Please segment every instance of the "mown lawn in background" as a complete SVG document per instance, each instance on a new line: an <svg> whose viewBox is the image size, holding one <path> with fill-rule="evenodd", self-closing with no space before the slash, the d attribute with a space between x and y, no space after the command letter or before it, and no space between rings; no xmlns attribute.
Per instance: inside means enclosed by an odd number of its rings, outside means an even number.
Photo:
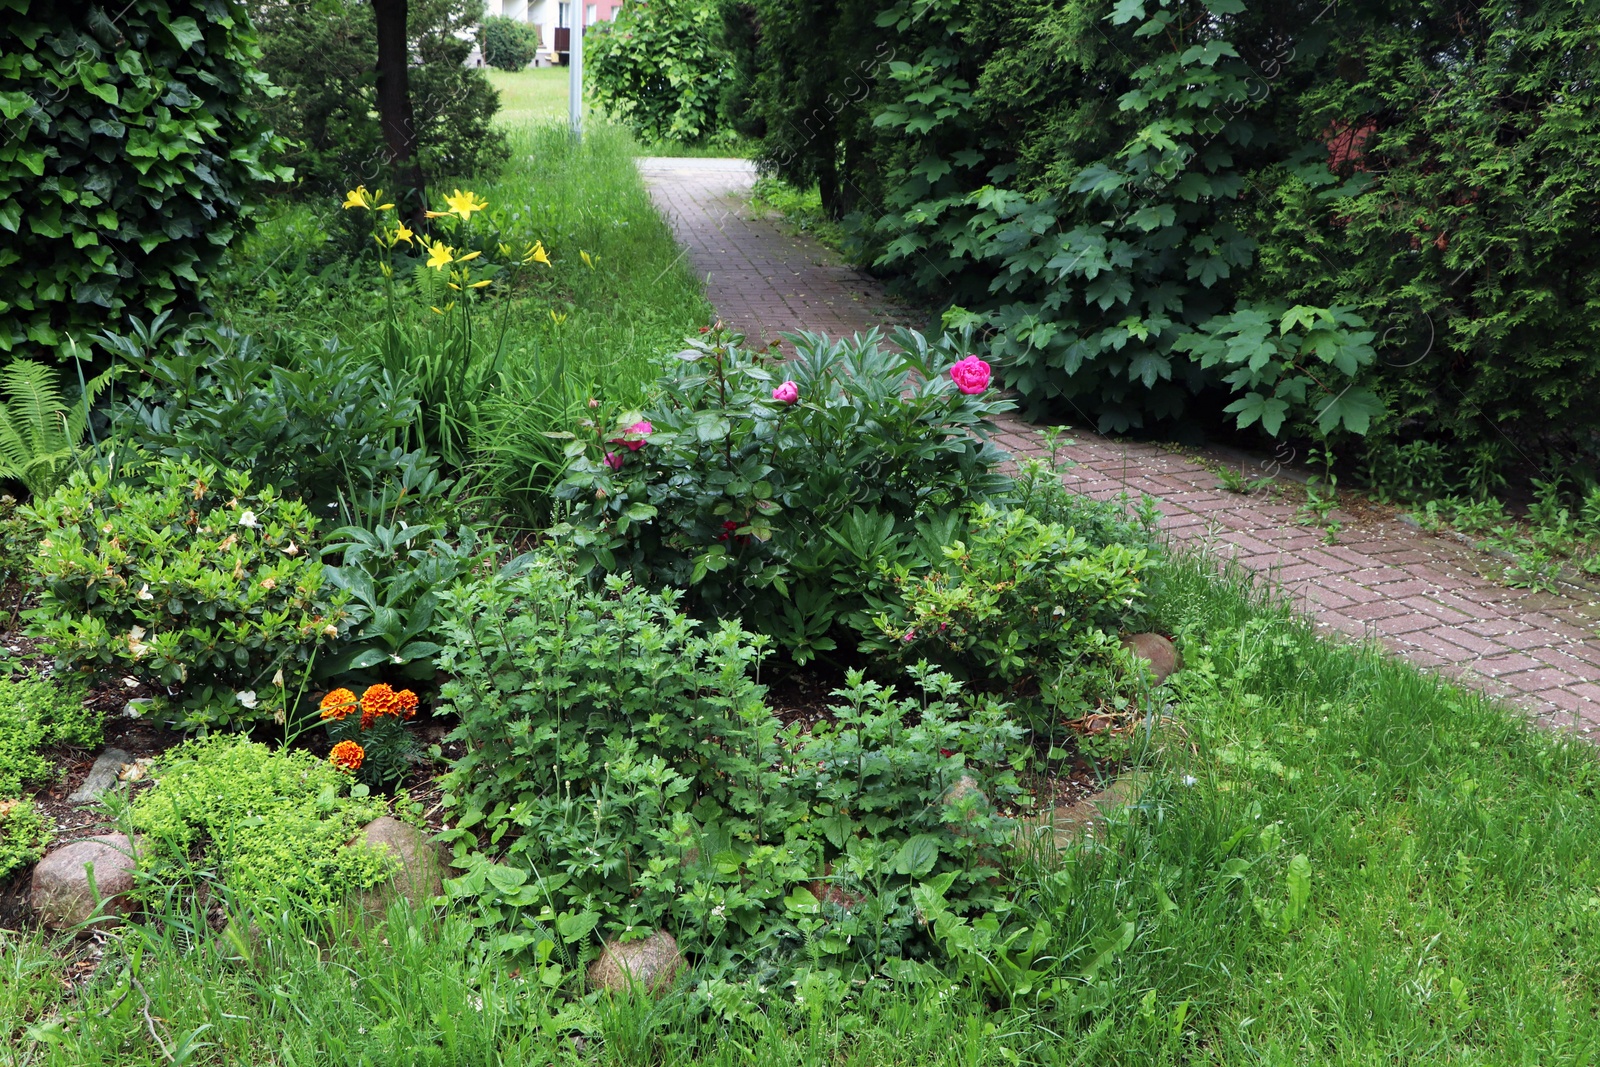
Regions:
<svg viewBox="0 0 1600 1067"><path fill-rule="evenodd" d="M565 67L546 67L513 72L490 69L485 72L500 95L501 107L495 118L497 124L508 129L517 130L556 120L565 120L569 113L569 69Z"/></svg>
<svg viewBox="0 0 1600 1067"><path fill-rule="evenodd" d="M507 961L483 954L455 919L403 918L383 950L320 949L285 928L247 965L228 943L175 922L114 935L96 976L76 1000L62 994L62 963L37 939L11 937L0 949L0 1033L28 1064L150 1066L167 1061L148 1032L212 1043L199 1061L226 1064L765 1064L870 1065L1089 1064L1562 1064L1591 1062L1600 1052L1600 877L1592 843L1600 837L1600 767L1590 746L1532 729L1502 707L1376 652L1327 642L1235 573L1219 581L1212 561L1184 557L1170 566L1156 616L1179 637L1188 665L1163 695L1171 720L1156 733L1149 788L1097 841L1059 860L1026 860L1023 875L1039 904L1016 922L1050 922L1052 950L1032 966L1050 973L1029 987L973 980L987 969L973 964L949 984L898 985L885 979L740 992L724 985L674 991L658 1002L562 1002Z"/></svg>

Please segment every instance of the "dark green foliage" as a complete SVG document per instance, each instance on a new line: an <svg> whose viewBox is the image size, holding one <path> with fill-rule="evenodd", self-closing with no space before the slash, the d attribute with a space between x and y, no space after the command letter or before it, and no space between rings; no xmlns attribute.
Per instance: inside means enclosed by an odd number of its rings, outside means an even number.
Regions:
<svg viewBox="0 0 1600 1067"><path fill-rule="evenodd" d="M492 16L482 19L480 45L484 61L489 65L507 71L522 70L532 63L540 45L539 36L535 27L525 22L502 16Z"/></svg>
<svg viewBox="0 0 1600 1067"><path fill-rule="evenodd" d="M877 520L909 527L913 518L932 518L1009 485L996 468L1004 455L986 440L990 417L1012 406L994 392L968 395L958 391L948 371L969 350L970 338L929 340L902 329L887 346L876 332L846 340L796 334L794 360L740 348L742 338L721 334L693 340L660 384L660 397L646 409L591 422L569 450L573 460L556 496L571 502L570 533L585 565L628 574L643 585L687 589L697 609L774 635L801 661L836 644L829 631L837 616L863 607L857 572L841 568L849 552L830 530L860 510ZM785 404L772 395L786 378L794 383L795 402ZM876 558L867 558L865 574L876 576Z"/></svg>
<svg viewBox="0 0 1600 1067"><path fill-rule="evenodd" d="M283 161L293 166L300 190L307 196L335 196L361 183L394 188L376 110L376 34L371 3L249 2L260 33L263 69L284 92L260 103L277 132L291 143ZM414 58L409 74L422 166L428 179L493 173L510 154L504 134L490 124L499 99L482 71L465 67L474 28L483 6L475 0L412 0L409 6L409 37Z"/></svg>
<svg viewBox="0 0 1600 1067"><path fill-rule="evenodd" d="M625 4L614 21L596 24L586 33L586 66L591 96L613 116L631 124L647 142L697 142L729 132L723 114L725 92L738 81L723 43L724 18L719 0L652 0Z"/></svg>
<svg viewBox="0 0 1600 1067"><path fill-rule="evenodd" d="M259 341L211 327L180 331L162 317L146 328L135 320L128 335L105 335L103 343L132 371L111 411L112 427L121 439L149 453L249 471L256 485L268 485L311 506L319 521L354 518L390 521L433 516L450 486L429 456L405 445L419 409L408 382L334 344L318 345L289 333Z"/></svg>
<svg viewBox="0 0 1600 1067"><path fill-rule="evenodd" d="M675 606L675 593L651 594L613 576L602 591L589 591L560 556L544 554L519 578L486 580L447 595L446 707L461 719L449 740L465 744L446 781L458 860L468 873L447 888L456 898L484 905L484 924L510 930L495 943L506 950L526 948L560 980L558 963L592 952L591 934L664 926L715 969L770 974L802 962L802 949L841 963L929 953L911 894L918 882L943 876L957 913L981 912L1000 899L1002 878L996 863L1013 827L985 799L1012 800L1021 732L993 700L963 700L949 677L914 669L918 697L903 699L855 674L826 721L809 730L779 724L752 678L762 641L729 621L706 634Z"/></svg>
<svg viewBox="0 0 1600 1067"><path fill-rule="evenodd" d="M49 4L0 1L0 233L0 353L22 347L68 355L74 333L83 355L88 333L131 312L143 315L194 305L205 276L237 232L254 189L287 171L262 164L274 139L249 99L265 89L245 5L227 0L139 0L109 4Z"/></svg>
<svg viewBox="0 0 1600 1067"><path fill-rule="evenodd" d="M819 182L825 206L852 224L864 258L901 275L920 296L955 307L950 322L986 326L1008 377L1035 403L1075 408L1116 429L1209 412L1272 432L1437 442L1448 448L1451 484L1478 489L1517 452L1583 451L1596 422L1577 402L1597 376L1596 253L1599 30L1581 6L1550 0L1339 5L1316 2L1247 6L1234 0L872 3L839 7L795 0L761 0L751 121L764 123L766 161L800 187Z"/></svg>

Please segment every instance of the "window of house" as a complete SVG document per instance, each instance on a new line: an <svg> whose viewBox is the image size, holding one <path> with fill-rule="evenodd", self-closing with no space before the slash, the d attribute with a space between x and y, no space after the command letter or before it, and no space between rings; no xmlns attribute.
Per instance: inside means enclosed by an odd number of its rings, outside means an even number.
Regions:
<svg viewBox="0 0 1600 1067"><path fill-rule="evenodd" d="M597 4L587 4L585 8L585 25L594 24L597 20L597 14L598 8Z"/></svg>
<svg viewBox="0 0 1600 1067"><path fill-rule="evenodd" d="M557 26L563 28L570 27L570 3L566 2L562 2L558 4L558 15Z"/></svg>

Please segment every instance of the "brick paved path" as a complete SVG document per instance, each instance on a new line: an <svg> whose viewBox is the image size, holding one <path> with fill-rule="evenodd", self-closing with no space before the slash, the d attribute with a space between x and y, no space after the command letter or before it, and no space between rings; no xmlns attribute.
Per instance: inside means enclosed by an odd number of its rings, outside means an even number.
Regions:
<svg viewBox="0 0 1600 1067"><path fill-rule="evenodd" d="M1161 507L1164 528L1177 542L1198 541L1259 571L1267 572L1324 628L1356 638L1375 639L1415 664L1468 678L1515 701L1543 720L1589 733L1600 727L1600 612L1592 602L1508 589L1484 578L1497 563L1480 553L1416 531L1377 509L1334 513L1345 524L1334 545L1323 544L1322 531L1295 523L1296 507L1262 494L1247 496L1219 490L1215 473L1200 461L1229 463L1251 479L1261 473L1253 460L1213 452L1197 458L1157 445L1117 440L1075 427L1064 455L1079 464L1064 476L1070 488L1099 498L1127 491L1151 495ZM747 161L715 159L641 159L640 169L724 322L763 342L802 328L841 336L912 317L889 300L874 279L839 264L835 255L808 238L785 232L772 220L756 217L745 201L754 173ZM1011 417L1003 421L996 442L1016 455L1042 453L1037 428Z"/></svg>

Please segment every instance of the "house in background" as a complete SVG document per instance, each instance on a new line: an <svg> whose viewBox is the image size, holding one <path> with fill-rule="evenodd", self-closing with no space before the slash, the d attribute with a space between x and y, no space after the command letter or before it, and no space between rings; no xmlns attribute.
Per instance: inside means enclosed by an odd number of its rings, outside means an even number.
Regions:
<svg viewBox="0 0 1600 1067"><path fill-rule="evenodd" d="M539 60L540 64L565 63L568 56L571 29L576 15L581 15L582 25L586 27L600 21L613 21L625 0L487 0L486 14L503 16L532 24L538 28L541 41Z"/></svg>

